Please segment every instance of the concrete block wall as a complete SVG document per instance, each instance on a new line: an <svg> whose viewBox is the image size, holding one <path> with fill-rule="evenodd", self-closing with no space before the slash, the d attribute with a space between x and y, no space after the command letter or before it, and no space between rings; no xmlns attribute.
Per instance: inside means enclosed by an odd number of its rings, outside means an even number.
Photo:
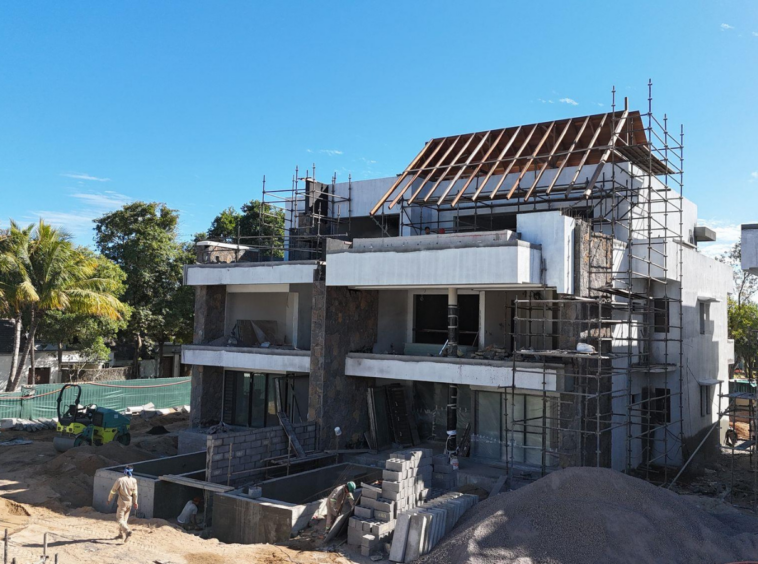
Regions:
<svg viewBox="0 0 758 564"><path fill-rule="evenodd" d="M249 480L251 475L265 467L267 459L287 455L289 443L288 438L282 428L278 426L259 429L246 429L241 431L207 436L207 446L206 479L211 482L232 485L236 485ZM305 451L316 449L316 423L306 423L293 426L298 439Z"/></svg>

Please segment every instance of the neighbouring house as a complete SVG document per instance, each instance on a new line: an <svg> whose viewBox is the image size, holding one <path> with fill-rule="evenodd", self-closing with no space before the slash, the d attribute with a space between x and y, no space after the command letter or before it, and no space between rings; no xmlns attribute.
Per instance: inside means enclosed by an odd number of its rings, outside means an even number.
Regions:
<svg viewBox="0 0 758 564"><path fill-rule="evenodd" d="M21 385L60 383L69 381L70 374L84 370L89 371L100 369L103 365L89 363L75 350L64 350L62 354L62 361L59 367L57 346L53 344L37 342L35 346L35 369L33 374L31 368L31 359L27 358L24 370L25 377L21 381ZM14 326L12 320L0 320L0 391L4 391L8 381L12 362L14 333ZM22 349L26 342L24 337L21 345Z"/></svg>
<svg viewBox="0 0 758 564"><path fill-rule="evenodd" d="M278 194L286 220L280 260L252 235L227 247L204 242L196 263L185 267L185 283L196 289L194 344L182 347L182 362L192 366L192 436L184 437L185 451L208 447L207 480L218 482L250 482L271 458L288 452L279 414L285 414L307 450L367 446L378 448L432 441L463 444L472 460L536 477L556 468L581 465L664 472L683 464L717 421L734 354L727 332L727 296L732 290L732 270L698 251L698 243L715 240L713 232L698 225L697 205L683 197L681 140L648 115L626 109L606 113L431 139L398 177L322 184L309 176ZM223 421L238 431L228 435L206 434L209 427ZM278 195L264 189L264 201Z"/></svg>

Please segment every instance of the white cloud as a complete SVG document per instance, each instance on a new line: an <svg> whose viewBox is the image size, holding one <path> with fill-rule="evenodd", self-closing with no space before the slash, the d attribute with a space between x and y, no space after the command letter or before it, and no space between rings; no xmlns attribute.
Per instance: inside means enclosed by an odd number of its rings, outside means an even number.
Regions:
<svg viewBox="0 0 758 564"><path fill-rule="evenodd" d="M734 27L728 24L724 23L723 22L720 26L721 31L726 31L734 29Z"/></svg>
<svg viewBox="0 0 758 564"><path fill-rule="evenodd" d="M575 106L580 105L576 101L570 98L566 97L567 98L561 98L559 101L559 102L564 103Z"/></svg>
<svg viewBox="0 0 758 564"><path fill-rule="evenodd" d="M723 220L710 219L705 220L700 219L697 224L708 226L716 232L717 241L712 243L702 243L697 246L706 256L716 257L729 250L740 240L741 234L741 224Z"/></svg>
<svg viewBox="0 0 758 564"><path fill-rule="evenodd" d="M76 201L76 205L79 209L70 212L54 210L34 210L27 218L35 221L41 219L49 224L63 229L82 244L90 244L93 227L93 221L107 212L117 209L133 200L127 196L113 191L103 191L105 192L74 193L68 196Z"/></svg>
<svg viewBox="0 0 758 564"><path fill-rule="evenodd" d="M107 182L112 179L107 178L103 178L92 176L86 173L61 173L61 176L74 179L83 180L102 182Z"/></svg>
<svg viewBox="0 0 758 564"><path fill-rule="evenodd" d="M757 37L758 37L758 32L753 31L752 34L752 36Z"/></svg>
<svg viewBox="0 0 758 564"><path fill-rule="evenodd" d="M749 182L753 182L756 180L758 180L758 171L754 171L750 173L750 178Z"/></svg>
<svg viewBox="0 0 758 564"><path fill-rule="evenodd" d="M315 153L324 154L328 156L336 156L343 155L343 151L334 149L324 149L318 150L306 149L306 152L311 153Z"/></svg>

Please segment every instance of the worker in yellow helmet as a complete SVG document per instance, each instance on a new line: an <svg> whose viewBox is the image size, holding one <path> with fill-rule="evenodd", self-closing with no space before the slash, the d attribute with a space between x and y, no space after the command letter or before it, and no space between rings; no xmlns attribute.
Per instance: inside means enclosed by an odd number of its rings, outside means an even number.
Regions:
<svg viewBox="0 0 758 564"><path fill-rule="evenodd" d="M337 517L341 514L345 501L349 502L351 509L355 504L353 493L357 490L354 482L350 481L345 484L337 486L331 493L327 500L327 512L325 533L328 534Z"/></svg>

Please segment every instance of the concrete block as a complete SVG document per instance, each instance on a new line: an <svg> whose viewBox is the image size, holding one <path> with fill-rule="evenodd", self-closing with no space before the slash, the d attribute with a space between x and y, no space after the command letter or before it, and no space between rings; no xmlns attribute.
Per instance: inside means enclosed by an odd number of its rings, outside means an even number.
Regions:
<svg viewBox="0 0 758 564"><path fill-rule="evenodd" d="M365 546L361 546L361 555L365 557L369 557L371 555L372 549L369 547Z"/></svg>
<svg viewBox="0 0 758 564"><path fill-rule="evenodd" d="M411 515L409 522L409 527L406 545L405 562L411 562L417 559L421 556L423 547L425 543L426 532L426 528L429 521L429 514L416 513Z"/></svg>
<svg viewBox="0 0 758 564"><path fill-rule="evenodd" d="M349 522L348 520L348 525L350 528L354 528L358 527L362 530L362 524L361 520L356 517L350 517Z"/></svg>
<svg viewBox="0 0 758 564"><path fill-rule="evenodd" d="M398 518L395 529L392 543L389 555L389 560L393 562L405 562L405 555L406 545L409 529L410 516L407 514L401 514Z"/></svg>
<svg viewBox="0 0 758 564"><path fill-rule="evenodd" d="M362 537L365 534L362 530L362 528L354 527L348 527L348 537L347 541L349 545L356 546L361 546Z"/></svg>
<svg viewBox="0 0 758 564"><path fill-rule="evenodd" d="M388 522L376 522L371 524L371 533L379 539L383 538L390 534L394 529L394 523Z"/></svg>
<svg viewBox="0 0 758 564"><path fill-rule="evenodd" d="M432 464L432 458L430 457L422 457L418 462L418 468L421 468L425 467L433 465Z"/></svg>
<svg viewBox="0 0 758 564"><path fill-rule="evenodd" d="M383 480L396 481L396 482L402 480L404 477L402 471L394 471L385 469L383 472Z"/></svg>
<svg viewBox="0 0 758 564"><path fill-rule="evenodd" d="M438 455L434 455L432 458L432 462L434 466L441 465L450 465L449 456L445 454L440 454Z"/></svg>
<svg viewBox="0 0 758 564"><path fill-rule="evenodd" d="M394 510L395 503L391 500L387 500L383 498L383 499L375 501L374 509L385 512L392 513Z"/></svg>
<svg viewBox="0 0 758 564"><path fill-rule="evenodd" d="M381 491L383 496L387 492L397 492L401 491L402 483L397 481L392 481L386 480L382 482L382 489Z"/></svg>
<svg viewBox="0 0 758 564"><path fill-rule="evenodd" d="M380 496L382 495L382 490L378 490L373 488L371 489L365 489L365 487L362 493L361 498L362 499L376 499Z"/></svg>
<svg viewBox="0 0 758 564"><path fill-rule="evenodd" d="M400 491L401 492L386 491L388 492L383 492L383 495L384 499L392 500L393 501L397 501L404 498L404 492Z"/></svg>
<svg viewBox="0 0 758 564"><path fill-rule="evenodd" d="M371 523L370 521L364 520L362 522L362 527L364 534L369 533L370 533Z"/></svg>
<svg viewBox="0 0 758 564"><path fill-rule="evenodd" d="M394 519L391 513L377 510L374 510L374 518L382 522L390 522Z"/></svg>
<svg viewBox="0 0 758 564"><path fill-rule="evenodd" d="M453 472L453 466L451 465L434 465L434 473L449 474Z"/></svg>
<svg viewBox="0 0 758 564"><path fill-rule="evenodd" d="M356 517L368 519L374 519L374 509L372 508L358 506L354 508L354 513Z"/></svg>
<svg viewBox="0 0 758 564"><path fill-rule="evenodd" d="M373 548L376 544L378 540L376 536L372 534L364 534L361 541L361 545L366 547Z"/></svg>
<svg viewBox="0 0 758 564"><path fill-rule="evenodd" d="M388 459L385 464L385 469L392 471L403 471L405 467L405 461L397 459Z"/></svg>
<svg viewBox="0 0 758 564"><path fill-rule="evenodd" d="M367 497L361 496L361 498L359 502L359 505L363 507L367 507L373 509L377 509L377 506L378 500Z"/></svg>

